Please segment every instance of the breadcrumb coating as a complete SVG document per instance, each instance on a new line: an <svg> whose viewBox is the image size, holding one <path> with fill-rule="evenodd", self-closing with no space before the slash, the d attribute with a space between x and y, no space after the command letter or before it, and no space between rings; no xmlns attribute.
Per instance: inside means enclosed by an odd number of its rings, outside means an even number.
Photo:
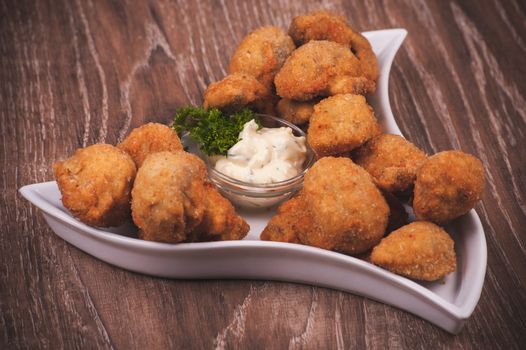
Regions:
<svg viewBox="0 0 526 350"><path fill-rule="evenodd" d="M313 225L310 215L308 215L306 204L300 194L284 203L278 208L277 213L269 222L261 234L261 240L285 242L290 243L300 243L297 232L303 229L312 229Z"/></svg>
<svg viewBox="0 0 526 350"><path fill-rule="evenodd" d="M286 120L298 126L302 126L308 123L314 111L314 105L318 103L320 100L302 101L296 101L288 99L281 99L276 106L277 115L281 118Z"/></svg>
<svg viewBox="0 0 526 350"><path fill-rule="evenodd" d="M359 59L363 73L371 82L375 82L380 74L376 57L368 40L362 35L349 26L347 20L343 17L327 11L321 11L315 11L305 15L295 17L292 22L289 29L289 34L298 46L302 45L312 40L326 40L335 42L350 47L354 55Z"/></svg>
<svg viewBox="0 0 526 350"><path fill-rule="evenodd" d="M132 130L126 139L116 146L130 155L138 168L140 167L147 156L152 153L166 151L176 152L184 149L176 132L168 126L157 123L148 123Z"/></svg>
<svg viewBox="0 0 526 350"><path fill-rule="evenodd" d="M63 205L77 218L88 225L101 227L118 226L130 218L130 194L136 173L136 167L131 157L123 151L111 145L105 144L96 144L87 147L78 149L70 158L55 163L53 169L62 198Z"/></svg>
<svg viewBox="0 0 526 350"><path fill-rule="evenodd" d="M385 200L367 172L347 158L326 157L318 160L305 176L304 187L300 195L283 204L277 215L273 217L261 235L261 239L295 242L349 254L360 254L370 249L380 241L386 229L389 213L389 208Z"/></svg>
<svg viewBox="0 0 526 350"><path fill-rule="evenodd" d="M273 96L270 90L261 83L254 77L245 73L234 73L229 75L220 81L210 84L204 94L204 109L217 108L226 113L232 113L237 112L246 107L252 108L261 113L273 114L277 97Z"/></svg>
<svg viewBox="0 0 526 350"><path fill-rule="evenodd" d="M384 268L394 273L418 280L433 281L441 278L452 272L456 269L456 257L454 249L454 242L446 231L431 222L421 221L417 221L405 226L393 232L385 238L374 248L370 257L371 262Z"/></svg>
<svg viewBox="0 0 526 350"><path fill-rule="evenodd" d="M381 133L380 127L374 115L372 107L366 103L365 97L358 95L345 94L332 96L321 101L314 107L314 112L311 117L307 135L307 140L309 144L318 156L338 155L351 151L360 146L373 137Z"/></svg>
<svg viewBox="0 0 526 350"><path fill-rule="evenodd" d="M282 66L286 59L292 52L296 48L292 39L281 29L277 27L268 26L259 28L251 32L245 37L237 48L231 59L229 70L230 74L237 73L244 73L253 76L266 87L271 90L273 89L273 82L276 74Z"/></svg>
<svg viewBox="0 0 526 350"><path fill-rule="evenodd" d="M139 235L142 239L161 242L172 243L187 241L193 241L241 239L248 233L249 226L241 217L237 215L231 203L220 195L215 187L208 182L207 169L203 161L196 156L186 152L158 152L148 156L139 170L132 191L132 212L133 220L140 230Z"/></svg>
<svg viewBox="0 0 526 350"><path fill-rule="evenodd" d="M460 151L444 151L431 156L417 171L414 193L413 206L417 219L430 221L440 224L444 224L466 213L473 208L481 197L485 186L485 181L483 165L478 158Z"/></svg>
<svg viewBox="0 0 526 350"><path fill-rule="evenodd" d="M283 98L304 101L310 100L318 96L322 97L345 93L364 94L375 90L375 83L365 76L359 60L348 47L334 42L324 40L320 41L313 40L295 50L287 59L281 69L276 75L275 79L276 93Z"/></svg>
<svg viewBox="0 0 526 350"><path fill-rule="evenodd" d="M403 192L412 189L415 181L417 169L426 161L427 157L425 153L408 141L399 135L386 134L382 134L373 138L352 153L352 158L355 163L361 166L373 176L377 185L382 189L389 192Z"/></svg>

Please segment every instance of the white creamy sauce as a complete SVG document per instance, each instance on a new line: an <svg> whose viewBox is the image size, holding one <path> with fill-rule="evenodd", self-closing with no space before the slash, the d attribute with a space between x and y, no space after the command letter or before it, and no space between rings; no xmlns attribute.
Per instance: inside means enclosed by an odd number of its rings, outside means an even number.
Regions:
<svg viewBox="0 0 526 350"><path fill-rule="evenodd" d="M227 156L215 157L215 169L220 172L231 177L245 182L263 184L278 182L292 178L302 171L306 155L305 137L297 137L293 135L292 129L288 127L272 128L262 128L258 130L258 125L252 120L245 124L239 136L240 140L228 150Z"/></svg>

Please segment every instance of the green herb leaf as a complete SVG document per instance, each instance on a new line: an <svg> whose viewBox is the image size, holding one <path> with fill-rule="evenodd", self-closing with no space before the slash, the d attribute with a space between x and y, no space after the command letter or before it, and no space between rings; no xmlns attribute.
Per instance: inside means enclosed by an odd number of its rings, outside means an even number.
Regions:
<svg viewBox="0 0 526 350"><path fill-rule="evenodd" d="M226 155L228 150L239 141L239 133L242 131L244 124L255 118L256 114L248 108L234 114L226 115L218 109L214 108L206 110L199 107L184 107L178 109L174 118L173 129L181 136L184 132L188 132L191 138L200 144L201 150L208 155Z"/></svg>

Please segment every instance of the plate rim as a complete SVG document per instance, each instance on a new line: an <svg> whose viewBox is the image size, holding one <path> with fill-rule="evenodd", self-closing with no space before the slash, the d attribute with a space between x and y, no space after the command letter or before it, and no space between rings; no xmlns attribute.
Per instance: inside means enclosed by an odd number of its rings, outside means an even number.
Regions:
<svg viewBox="0 0 526 350"><path fill-rule="evenodd" d="M408 278L397 275L375 265L355 257L324 249L300 244L257 240L242 240L180 243L175 244L147 241L122 235L86 225L50 203L41 192L41 188L58 187L55 180L22 186L19 190L22 196L45 213L64 224L72 227L84 234L103 242L127 248L143 250L150 252L177 253L183 251L210 251L218 248L223 249L263 248L287 251L292 250L311 254L352 264L377 275L389 283L403 288L407 291L414 291L443 310L459 319L468 319L478 302L478 298L472 301L472 305L466 304L459 306L448 301L432 291Z"/></svg>

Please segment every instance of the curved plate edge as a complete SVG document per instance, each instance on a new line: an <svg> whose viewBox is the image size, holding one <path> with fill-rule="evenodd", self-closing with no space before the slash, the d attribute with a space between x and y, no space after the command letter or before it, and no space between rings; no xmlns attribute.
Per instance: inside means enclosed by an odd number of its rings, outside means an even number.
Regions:
<svg viewBox="0 0 526 350"><path fill-rule="evenodd" d="M341 254L317 248L289 243L252 241L236 241L193 243L186 243L175 245L153 242L147 242L107 232L90 227L76 220L47 201L38 191L41 186L56 186L55 182L44 183L25 186L19 190L23 196L44 212L44 216L49 225L57 235L82 250L106 262L131 271L162 277L177 278L228 278L273 280L303 283L337 289L368 297L413 313L450 332L457 333L467 317L457 306L448 302L424 287L408 279L401 277L361 260ZM287 266L296 266L292 272ZM377 287L363 289L365 285ZM186 266L182 271L178 266ZM339 277L334 280L336 271ZM214 257L211 265L210 255Z"/></svg>

